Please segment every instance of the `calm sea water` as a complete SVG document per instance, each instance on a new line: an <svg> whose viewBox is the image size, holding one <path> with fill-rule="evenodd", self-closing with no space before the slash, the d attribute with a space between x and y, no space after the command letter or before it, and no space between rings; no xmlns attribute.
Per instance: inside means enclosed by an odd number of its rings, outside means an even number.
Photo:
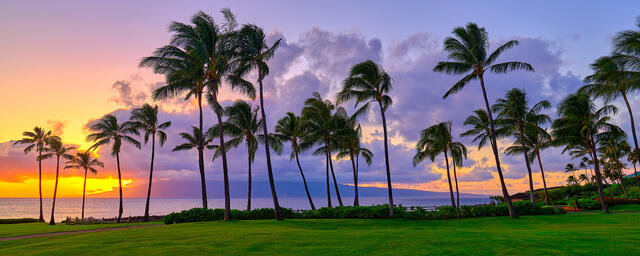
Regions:
<svg viewBox="0 0 640 256"><path fill-rule="evenodd" d="M39 198L0 198L0 218L37 218L39 214ZM202 199L152 199L150 205L150 215L164 215L169 213L202 206ZM117 198L87 198L85 205L85 217L105 218L116 217L119 203ZM56 202L55 217L58 222L68 217L81 217L82 198L58 198ZM394 198L394 203L409 206L440 206L449 204L449 198L400 198ZM124 208L123 216L144 216L145 199L127 198L123 200ZM297 209L310 209L307 198L280 198L279 201L282 207ZM265 208L274 206L271 198L253 198L252 203L252 208ZM361 205L383 204L387 202L387 197L364 197L360 199ZM491 202L488 198L460 198L461 205L471 205ZM49 219L51 212L51 198L43 198L43 211L45 219ZM246 209L246 199L232 198L231 207L235 209ZM224 208L224 199L211 199L207 202L210 208ZM314 198L315 207L326 206L326 198ZM343 198L343 204L352 206L353 198ZM337 206L337 200L333 199L332 203Z"/></svg>

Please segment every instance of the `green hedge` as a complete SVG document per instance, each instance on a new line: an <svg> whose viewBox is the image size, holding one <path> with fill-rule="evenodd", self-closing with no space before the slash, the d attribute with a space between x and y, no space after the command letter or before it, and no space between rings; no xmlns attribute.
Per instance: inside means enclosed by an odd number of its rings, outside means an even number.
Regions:
<svg viewBox="0 0 640 256"><path fill-rule="evenodd" d="M10 224L27 223L31 223L38 222L38 220L34 218L20 218L18 219L0 219L0 224Z"/></svg>
<svg viewBox="0 0 640 256"><path fill-rule="evenodd" d="M509 216L507 205L503 203L495 205L488 204L471 206L462 206L458 209L450 206L442 206L438 207L437 211L429 211L419 207L413 207L409 208L402 206L394 206L394 218L415 219L447 219L492 216ZM364 206L356 207L350 206L329 208L325 207L314 210L307 210L295 212L287 208L281 208L285 218L290 219L377 219L388 218L389 209L388 205L375 205L373 206ZM215 209L193 208L182 212L172 213L162 218L165 224L221 220L223 219L224 213L224 209ZM527 201L514 202L514 207L520 215L543 215L560 214L564 213L564 209L544 208L539 203L534 207ZM273 210L268 208L262 208L249 211L243 210L231 210L231 218L239 220L260 219L274 219L275 215Z"/></svg>

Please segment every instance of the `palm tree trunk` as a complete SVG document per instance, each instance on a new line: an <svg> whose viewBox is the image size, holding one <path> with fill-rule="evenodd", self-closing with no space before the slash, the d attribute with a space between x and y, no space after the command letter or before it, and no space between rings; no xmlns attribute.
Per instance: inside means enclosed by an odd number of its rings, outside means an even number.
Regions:
<svg viewBox="0 0 640 256"><path fill-rule="evenodd" d="M626 198L627 197L628 199L628 194L624 185L624 182L622 177L620 177L619 182L619 184L622 188L623 192Z"/></svg>
<svg viewBox="0 0 640 256"><path fill-rule="evenodd" d="M452 163L454 175L454 178L456 190L456 204L459 208L460 206L460 202L459 191L457 177L456 169L456 165L455 160L452 159Z"/></svg>
<svg viewBox="0 0 640 256"><path fill-rule="evenodd" d="M334 169L332 164L331 153L330 154L331 151L329 143L326 144L327 153L329 161L329 164L334 185L338 202L340 207L344 206L342 201L338 185L337 180L335 176Z"/></svg>
<svg viewBox="0 0 640 256"><path fill-rule="evenodd" d="M596 151L595 146L591 146L591 152L590 153L593 159L595 172L598 190L601 204L603 213L607 213L609 212L606 204L603 190L602 181L602 176L600 172L600 168L598 159ZM593 138L591 135L591 140L593 143Z"/></svg>
<svg viewBox="0 0 640 256"><path fill-rule="evenodd" d="M269 140L266 115L264 106L263 93L263 84L261 79L258 80L259 84L260 106L263 127L264 139L265 150L268 174L270 187L273 201L276 218L278 220L284 220L284 216L282 215L277 196L273 174L271 162L269 144Z"/></svg>
<svg viewBox="0 0 640 256"><path fill-rule="evenodd" d="M637 159L640 159L640 150L638 145L638 141L636 133L635 124L632 110L630 104L628 100L625 92L623 90L622 95L629 113L632 134L634 141L635 151ZM638 184L637 171L635 171L636 175L636 184L640 189L640 185ZM635 169L635 162L634 164L634 171Z"/></svg>
<svg viewBox="0 0 640 256"><path fill-rule="evenodd" d="M219 108L219 105L217 97L217 91L212 93L213 99L215 105L214 107L217 118L218 126L221 129L218 129L219 145L221 152L223 168L224 192L225 201L224 220L231 220L230 213L230 198L228 170L227 164L226 151L224 142L224 138L222 126L223 122L222 121L222 114Z"/></svg>
<svg viewBox="0 0 640 256"><path fill-rule="evenodd" d="M358 175L357 177L355 162L354 157L353 150L350 150L350 157L352 165L354 180L354 206L359 206L358 187Z"/></svg>
<svg viewBox="0 0 640 256"><path fill-rule="evenodd" d="M299 160L297 151L294 151L295 156L298 167L304 184L306 194L308 198L311 209L314 210L316 209L311 197L306 180L300 163Z"/></svg>
<svg viewBox="0 0 640 256"><path fill-rule="evenodd" d="M251 209L251 192L252 184L251 161L251 149L249 145L247 143L248 153L248 186L247 205L247 210L250 211Z"/></svg>
<svg viewBox="0 0 640 256"><path fill-rule="evenodd" d="M198 147L199 163L199 168L201 180L202 199L203 203L203 208L208 209L208 202L206 188L205 170L204 163L204 158L203 133L203 123L202 100L202 93L199 93L198 98L197 96L198 101L199 113L199 122L200 136L203 138L200 138Z"/></svg>
<svg viewBox="0 0 640 256"><path fill-rule="evenodd" d="M544 172L544 169L541 160L540 152L538 151L535 152L537 157L540 168L543 184L544 191L545 197L545 205L548 205L549 203L549 198L546 184L546 180Z"/></svg>
<svg viewBox="0 0 640 256"><path fill-rule="evenodd" d="M450 193L451 204L455 209L456 205L454 197L452 185L450 174L448 158L447 152L448 151L444 150L445 161L447 170L447 177Z"/></svg>
<svg viewBox="0 0 640 256"><path fill-rule="evenodd" d="M40 209L39 222L44 222L43 213L42 191L42 181L41 160L42 150L41 146L38 145L37 147L39 155L38 157L39 175L39 201Z"/></svg>
<svg viewBox="0 0 640 256"><path fill-rule="evenodd" d="M51 216L49 224L51 225L55 225L55 220L54 215L55 209L55 205L57 193L58 180L59 174L59 164L60 156L57 156L56 167L56 178L55 183L53 196L52 201L52 207Z"/></svg>
<svg viewBox="0 0 640 256"><path fill-rule="evenodd" d="M523 154L528 173L530 190L530 199L532 208L535 208L535 196L532 178L532 173L530 165L528 158L528 154L527 149L525 144L524 131L523 127L519 125L521 144L523 150Z"/></svg>
<svg viewBox="0 0 640 256"><path fill-rule="evenodd" d="M150 172L149 179L148 190L145 208L145 213L143 221L148 223L149 219L149 212L150 198L151 194L152 180L154 165L155 145L155 133L152 133L152 152L151 157Z"/></svg>
<svg viewBox="0 0 640 256"><path fill-rule="evenodd" d="M85 168L84 178L83 189L82 207L82 211L81 216L82 221L84 221L84 217L85 201L86 182L87 178L87 171L89 171Z"/></svg>
<svg viewBox="0 0 640 256"><path fill-rule="evenodd" d="M117 223L120 223L123 212L123 194L122 189L121 172L119 160L119 153L116 153L117 167L118 171L119 189L119 212L117 220Z"/></svg>
<svg viewBox="0 0 640 256"><path fill-rule="evenodd" d="M638 173L637 171L635 162L632 163L634 167L634 174L635 174L634 176L636 184L640 189L640 184L638 180Z"/></svg>
<svg viewBox="0 0 640 256"><path fill-rule="evenodd" d="M491 130L490 136L492 143L492 147L497 170L499 175L499 179L501 184L501 188L503 193L503 196L507 204L510 216L513 218L518 218L518 215L513 206L506 186L501 168L499 157L499 153L497 147L497 141L495 135L495 131L493 119L486 91L482 74L480 74L479 77L481 84L482 91L485 104L489 120L490 128L490 132Z"/></svg>
<svg viewBox="0 0 640 256"><path fill-rule="evenodd" d="M384 109L382 105L381 101L378 101L381 113L381 115L383 126L384 143L385 157L385 162L387 181L388 188L389 206L389 217L391 218L393 217L394 207L392 191L392 185L390 171L389 157L388 148L388 140L386 120Z"/></svg>
<svg viewBox="0 0 640 256"><path fill-rule="evenodd" d="M330 188L329 169L329 157L327 153L325 153L325 158L326 176L326 189L327 193L328 207L331 208L332 206Z"/></svg>

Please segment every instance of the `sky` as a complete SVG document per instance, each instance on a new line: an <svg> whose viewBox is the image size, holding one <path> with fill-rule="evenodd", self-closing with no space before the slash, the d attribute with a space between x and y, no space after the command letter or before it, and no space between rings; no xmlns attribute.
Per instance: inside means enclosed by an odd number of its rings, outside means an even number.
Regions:
<svg viewBox="0 0 640 256"><path fill-rule="evenodd" d="M197 121L196 104L179 99L153 103L149 96L154 88L162 85L164 78L138 66L140 59L151 54L153 50L168 43L171 35L166 29L171 21L186 22L200 9L221 21L220 8L230 8L241 23L254 23L264 28L271 42L283 38L282 44L269 64L272 72L265 82L265 108L270 129L287 112L299 113L306 98L316 91L326 98L333 99L350 67L367 59L380 63L393 79L394 90L390 94L394 102L387 115L389 124L391 170L394 187L447 192L444 158L438 157L435 162L427 161L415 167L411 163L419 131L440 121L452 121L455 136L466 130L462 122L473 110L483 107L479 86L475 82L462 92L445 100L440 99L445 91L460 78L432 72L435 63L447 59L441 43L454 28L473 21L487 28L493 47L512 39L520 40L521 45L503 54L502 61L516 60L532 63L535 73L517 72L499 76L489 75L486 80L490 102L494 101L511 88L522 88L528 93L531 103L546 99L555 107L561 99L581 86L583 77L590 73L589 63L611 51L611 40L618 31L634 28L638 2L624 1L612 5L606 1L535 1L406 1L399 3L376 1L179 1L9 1L0 2L0 165L0 197L37 197L37 165L34 154L25 155L20 147L11 145L26 131L38 125L52 130L67 143L87 149L88 124L111 112L121 121L128 120L130 109L145 103L157 104L161 107L160 119L173 122L167 143L156 152L155 182L181 185L165 186L153 194L170 195L171 190L188 190L198 184L197 156L195 152L172 153L170 149L181 143L178 133L188 131ZM471 139L456 137L470 148L469 158L458 171L461 193L499 194L494 158L487 147L479 151ZM364 128L363 142L375 155L373 165L360 168L360 185L382 187L386 184L379 112L373 110L362 121ZM150 145L143 145L142 151L125 144L121 156L126 197L143 197L148 177ZM94 197L113 197L117 188L115 162L106 149L100 149L97 153L106 166L87 181L89 194ZM572 160L561 154L559 149L550 149L541 153L548 186L565 184L564 166ZM528 188L523 158L501 155L510 193L521 192ZM282 155L272 157L277 182L301 181L298 171L287 150ZM64 197L81 197L81 172L63 169L59 194ZM241 182L247 178L246 149L241 146L229 153L231 180ZM300 158L307 178L312 182L322 182L324 178L324 159L305 152ZM56 161L48 160L43 163L43 192L46 197L52 194ZM336 163L337 178L340 184L352 184L350 162L342 160ZM220 181L222 176L220 163L210 161L212 154L208 151L206 169L207 180ZM264 151L258 151L254 168L254 180L266 181ZM226 87L221 94L224 106L238 100L250 100ZM623 129L630 130L626 109L617 101L620 111L614 119ZM215 124L213 111L205 107L205 128ZM541 187L540 167L533 163L535 188ZM634 94L631 99L633 110L640 111L638 99ZM506 138L499 143L502 150L513 142ZM354 105L344 105L351 114ZM546 112L555 118L555 108ZM240 185L231 189L246 189Z"/></svg>

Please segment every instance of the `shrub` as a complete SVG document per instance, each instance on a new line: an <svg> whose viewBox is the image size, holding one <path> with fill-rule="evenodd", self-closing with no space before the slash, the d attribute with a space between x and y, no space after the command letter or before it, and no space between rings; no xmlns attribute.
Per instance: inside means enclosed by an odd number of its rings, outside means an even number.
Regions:
<svg viewBox="0 0 640 256"><path fill-rule="evenodd" d="M17 219L0 219L0 224L10 224L27 223L31 223L38 222L38 220L33 218L19 218Z"/></svg>
<svg viewBox="0 0 640 256"><path fill-rule="evenodd" d="M588 199L578 199L577 201L578 207L587 210L599 209L601 208L601 204L599 201Z"/></svg>
<svg viewBox="0 0 640 256"><path fill-rule="evenodd" d="M605 202L607 205L626 204L640 204L640 200L636 199L618 198L605 197ZM594 200L600 202L600 198L598 197Z"/></svg>

